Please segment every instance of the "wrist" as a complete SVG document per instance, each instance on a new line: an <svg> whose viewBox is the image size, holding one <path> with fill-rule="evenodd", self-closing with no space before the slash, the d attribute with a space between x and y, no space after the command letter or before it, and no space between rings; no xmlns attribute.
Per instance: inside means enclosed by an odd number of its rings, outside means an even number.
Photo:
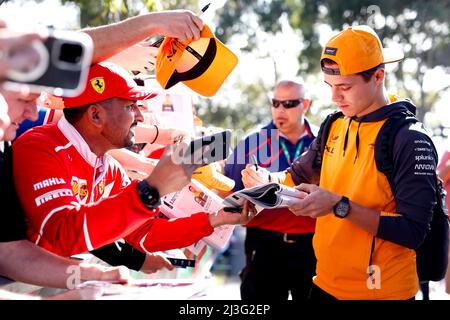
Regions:
<svg viewBox="0 0 450 320"><path fill-rule="evenodd" d="M212 214L208 214L208 220L212 228L215 228L221 225L222 225L220 217L215 213L210 213Z"/></svg>
<svg viewBox="0 0 450 320"><path fill-rule="evenodd" d="M155 131L155 135L152 141L151 143L150 141L150 144L154 144L158 138L159 134L159 129L157 125L154 125Z"/></svg>
<svg viewBox="0 0 450 320"><path fill-rule="evenodd" d="M102 271L100 270L98 266L95 266L91 264L85 263L78 263L80 264L75 264L74 266L79 268L80 272L80 280L83 281L87 281L100 279Z"/></svg>
<svg viewBox="0 0 450 320"><path fill-rule="evenodd" d="M332 193L332 208L342 199L342 195L336 194L337 193Z"/></svg>
<svg viewBox="0 0 450 320"><path fill-rule="evenodd" d="M159 12L151 12L141 16L145 22L142 24L144 25L146 30L146 34L161 34L161 28L159 27L161 24L161 13Z"/></svg>
<svg viewBox="0 0 450 320"><path fill-rule="evenodd" d="M350 200L345 196L335 195L334 199L333 202L335 203L332 208L332 211L336 217L341 218L346 218L350 212L351 208L350 204ZM334 201L336 199L337 197L337 201Z"/></svg>
<svg viewBox="0 0 450 320"><path fill-rule="evenodd" d="M139 197L141 201L146 207L150 209L154 209L158 207L160 204L160 193L157 187L150 185L145 179L137 183L137 188Z"/></svg>

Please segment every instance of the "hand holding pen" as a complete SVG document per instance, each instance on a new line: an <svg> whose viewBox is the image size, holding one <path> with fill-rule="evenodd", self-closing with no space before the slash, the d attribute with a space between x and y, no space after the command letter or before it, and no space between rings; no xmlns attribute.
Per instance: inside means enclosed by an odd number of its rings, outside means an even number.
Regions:
<svg viewBox="0 0 450 320"><path fill-rule="evenodd" d="M269 183L273 180L270 172L259 164L258 163L256 156L253 154L249 156L250 164L247 164L244 170L241 171L242 181L245 187L248 188L263 184Z"/></svg>
<svg viewBox="0 0 450 320"><path fill-rule="evenodd" d="M251 154L250 157L250 163L254 165L255 167L255 171L258 171L258 164L255 154Z"/></svg>
<svg viewBox="0 0 450 320"><path fill-rule="evenodd" d="M155 42L151 44L152 47L156 47L159 48L161 44L164 40L165 37L163 36L155 41ZM203 7L198 15L199 18L209 7L210 7L211 3L209 3ZM179 39L183 41L184 41L188 39ZM198 40L195 38L194 36L194 40Z"/></svg>

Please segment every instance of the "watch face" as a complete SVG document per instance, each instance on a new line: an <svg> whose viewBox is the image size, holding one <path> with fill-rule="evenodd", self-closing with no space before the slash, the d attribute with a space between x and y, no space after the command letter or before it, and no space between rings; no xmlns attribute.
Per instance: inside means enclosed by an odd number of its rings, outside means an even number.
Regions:
<svg viewBox="0 0 450 320"><path fill-rule="evenodd" d="M334 210L335 215L342 218L347 216L347 215L349 211L349 203L345 200L347 199L342 199L335 205Z"/></svg>
<svg viewBox="0 0 450 320"><path fill-rule="evenodd" d="M158 190L148 185L145 180L142 180L138 185L139 195L141 199L141 200L144 204L145 205L150 208L153 209L159 206L160 202L160 198Z"/></svg>
<svg viewBox="0 0 450 320"><path fill-rule="evenodd" d="M336 208L336 214L340 215L341 216L345 215L347 212L348 207L347 204L340 202L339 202Z"/></svg>

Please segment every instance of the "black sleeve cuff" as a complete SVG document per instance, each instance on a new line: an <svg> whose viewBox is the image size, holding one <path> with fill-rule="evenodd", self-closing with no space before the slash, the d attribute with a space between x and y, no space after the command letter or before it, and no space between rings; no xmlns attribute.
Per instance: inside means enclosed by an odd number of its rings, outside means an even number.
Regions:
<svg viewBox="0 0 450 320"><path fill-rule="evenodd" d="M116 241L116 242L99 248L89 252L112 266L116 266L123 265L133 270L139 271L144 263L147 254L141 252L125 242L126 243L120 243Z"/></svg>
<svg viewBox="0 0 450 320"><path fill-rule="evenodd" d="M380 238L397 244L411 249L415 249L419 247L424 240L427 233L427 224L417 222L407 218L404 216L398 216L394 217L390 216L381 216L380 219L377 235L376 236Z"/></svg>

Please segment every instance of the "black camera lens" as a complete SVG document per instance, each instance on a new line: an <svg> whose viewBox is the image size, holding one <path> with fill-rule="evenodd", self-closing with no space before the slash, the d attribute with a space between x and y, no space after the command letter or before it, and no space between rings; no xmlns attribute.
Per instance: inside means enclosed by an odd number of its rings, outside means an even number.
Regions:
<svg viewBox="0 0 450 320"><path fill-rule="evenodd" d="M81 45L80 44L72 43L62 43L61 46L60 50L59 61L70 63L74 64L79 63L81 58L83 49Z"/></svg>

